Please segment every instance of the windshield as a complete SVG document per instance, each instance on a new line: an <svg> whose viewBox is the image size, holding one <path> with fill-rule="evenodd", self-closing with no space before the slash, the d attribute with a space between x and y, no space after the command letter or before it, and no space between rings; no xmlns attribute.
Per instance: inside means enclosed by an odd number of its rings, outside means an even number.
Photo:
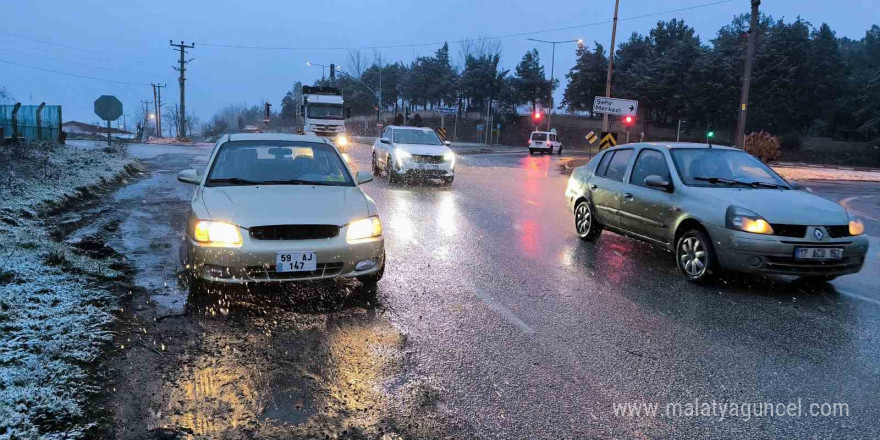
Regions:
<svg viewBox="0 0 880 440"><path fill-rule="evenodd" d="M443 145L442 141L439 139L433 131L404 129L395 129L393 132L393 143L412 144L435 145Z"/></svg>
<svg viewBox="0 0 880 440"><path fill-rule="evenodd" d="M308 117L316 119L344 119L343 108L342 104L308 104Z"/></svg>
<svg viewBox="0 0 880 440"><path fill-rule="evenodd" d="M774 172L754 157L742 151L723 149L688 149L681 148L671 150L673 160L681 178L686 185L695 186L734 185L743 183L750 184L754 183L788 187L787 183Z"/></svg>
<svg viewBox="0 0 880 440"><path fill-rule="evenodd" d="M546 141L547 139L547 133L532 133L531 138L532 140L541 141Z"/></svg>
<svg viewBox="0 0 880 440"><path fill-rule="evenodd" d="M341 158L330 145L310 142L257 142L239 141L222 144L206 181L206 186L218 186L268 184L308 184L338 186L353 186L353 181Z"/></svg>

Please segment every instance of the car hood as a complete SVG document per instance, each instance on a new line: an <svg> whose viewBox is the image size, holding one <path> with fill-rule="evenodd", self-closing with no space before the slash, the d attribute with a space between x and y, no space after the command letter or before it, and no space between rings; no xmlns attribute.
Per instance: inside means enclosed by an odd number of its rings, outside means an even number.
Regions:
<svg viewBox="0 0 880 440"><path fill-rule="evenodd" d="M368 205L365 197L358 187L295 185L264 185L262 186L232 186L203 188L202 200L211 219L229 222L246 228L263 225L302 224L323 224L344 225L353 220L368 217Z"/></svg>
<svg viewBox="0 0 880 440"><path fill-rule="evenodd" d="M849 219L844 208L833 202L801 190L749 189L741 188L699 188L702 190L711 192L714 197L729 205L735 205L753 211L771 223L782 224L815 225L840 225L847 224Z"/></svg>
<svg viewBox="0 0 880 440"><path fill-rule="evenodd" d="M449 147L442 145L438 146L434 145L410 144L404 144L394 143L393 146L398 149L405 151L411 154L442 156L448 152L452 151Z"/></svg>

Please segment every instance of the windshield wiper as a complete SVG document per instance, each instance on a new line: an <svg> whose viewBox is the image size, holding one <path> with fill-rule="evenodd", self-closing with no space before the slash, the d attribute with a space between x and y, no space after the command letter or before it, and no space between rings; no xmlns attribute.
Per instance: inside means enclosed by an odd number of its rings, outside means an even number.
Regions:
<svg viewBox="0 0 880 440"><path fill-rule="evenodd" d="M261 182L264 184L279 185L317 185L330 186L334 186L339 182L325 182L315 181L296 179L292 179L288 180L274 180Z"/></svg>
<svg viewBox="0 0 880 440"><path fill-rule="evenodd" d="M220 178L216 179L212 179L208 180L207 184L222 183L228 183L240 185L256 185L264 183L260 181L255 181L239 178Z"/></svg>
<svg viewBox="0 0 880 440"><path fill-rule="evenodd" d="M754 181L750 182L743 181L716 177L694 177L693 180L700 181L704 181L708 182L712 184L717 184L721 183L725 184L749 186L755 188L759 187L774 188L787 188L781 185L771 183Z"/></svg>

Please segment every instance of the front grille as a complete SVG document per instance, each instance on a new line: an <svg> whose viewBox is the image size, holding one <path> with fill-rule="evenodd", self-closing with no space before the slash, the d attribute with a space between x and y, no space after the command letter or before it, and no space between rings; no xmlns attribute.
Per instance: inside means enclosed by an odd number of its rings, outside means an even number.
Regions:
<svg viewBox="0 0 880 440"><path fill-rule="evenodd" d="M792 257L772 257L766 257L765 268L777 272L804 273L822 273L846 270L856 268L859 264L858 260L845 257L839 260L815 261L817 260L799 260Z"/></svg>
<svg viewBox="0 0 880 440"><path fill-rule="evenodd" d="M846 237L850 236L849 229L849 225L835 225L833 226L825 226L825 228L831 238L837 238Z"/></svg>
<svg viewBox="0 0 880 440"><path fill-rule="evenodd" d="M321 239L327 239L335 237L339 232L339 226L333 225L271 225L267 226L260 226L249 228L250 237L256 240L298 240Z"/></svg>
<svg viewBox="0 0 880 440"><path fill-rule="evenodd" d="M426 155L412 155L412 161L418 163L440 164L444 162L444 156Z"/></svg>
<svg viewBox="0 0 880 440"><path fill-rule="evenodd" d="M804 237L806 233L807 226L803 225L795 225L775 224L771 224L775 235L780 236L800 238Z"/></svg>
<svg viewBox="0 0 880 440"><path fill-rule="evenodd" d="M293 272L276 272L275 267L257 266L247 266L246 271L247 277L256 280L288 280L327 276L334 276L339 274L343 267L344 263L338 262L336 263L317 263L315 271Z"/></svg>

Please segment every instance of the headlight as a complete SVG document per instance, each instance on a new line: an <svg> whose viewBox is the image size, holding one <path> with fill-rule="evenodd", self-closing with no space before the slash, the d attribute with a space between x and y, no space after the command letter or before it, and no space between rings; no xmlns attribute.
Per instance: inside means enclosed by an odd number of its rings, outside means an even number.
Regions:
<svg viewBox="0 0 880 440"><path fill-rule="evenodd" d="M336 145L339 147L344 147L348 145L348 140L346 136L344 135L340 135L336 137Z"/></svg>
<svg viewBox="0 0 880 440"><path fill-rule="evenodd" d="M382 236L382 226L378 216L373 216L371 217L351 222L348 226L346 240L350 242L375 237Z"/></svg>
<svg viewBox="0 0 880 440"><path fill-rule="evenodd" d="M772 235L774 232L770 224L764 219L754 212L747 209L736 206L731 206L727 208L726 221L726 228L753 233Z"/></svg>
<svg viewBox="0 0 880 440"><path fill-rule="evenodd" d="M239 247L242 243L242 238L238 227L229 223L203 220L197 220L194 226L193 233L193 237L196 241L219 247Z"/></svg>
<svg viewBox="0 0 880 440"><path fill-rule="evenodd" d="M848 227L850 236L856 236L864 234L864 226L863 222L859 219L852 213L848 210L847 212L849 219Z"/></svg>
<svg viewBox="0 0 880 440"><path fill-rule="evenodd" d="M450 151L443 156L444 161L450 162L451 166L453 166L454 168L455 160L455 156L454 152Z"/></svg>
<svg viewBox="0 0 880 440"><path fill-rule="evenodd" d="M397 162L399 167L403 166L404 161L412 157L413 156L409 153L405 151L399 149L395 149L395 154Z"/></svg>

